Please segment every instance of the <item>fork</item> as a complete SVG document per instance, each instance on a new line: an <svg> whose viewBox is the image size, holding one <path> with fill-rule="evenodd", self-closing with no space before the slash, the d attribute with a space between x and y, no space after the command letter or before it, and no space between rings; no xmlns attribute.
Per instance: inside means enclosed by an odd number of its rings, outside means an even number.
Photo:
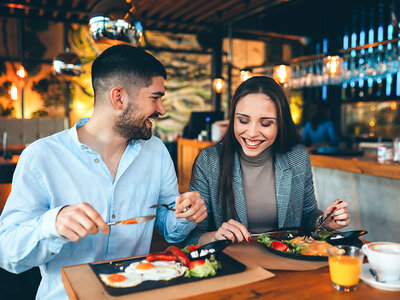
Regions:
<svg viewBox="0 0 400 300"><path fill-rule="evenodd" d="M149 207L150 208L156 208L161 206L167 208L168 210L175 211L175 210L176 209L172 208L166 204L155 204Z"/></svg>
<svg viewBox="0 0 400 300"><path fill-rule="evenodd" d="M150 208L156 208L161 206L167 208L168 210L175 211L175 208L173 208L169 206L166 204L155 204L149 207ZM182 212L183 212L187 211L190 207L189 205L188 207L184 208Z"/></svg>
<svg viewBox="0 0 400 300"><path fill-rule="evenodd" d="M317 235L318 230L324 223L332 214L335 210L336 209L332 209L332 210L322 221L316 228L312 235L310 236L315 239ZM344 201L339 201L338 204L342 203Z"/></svg>

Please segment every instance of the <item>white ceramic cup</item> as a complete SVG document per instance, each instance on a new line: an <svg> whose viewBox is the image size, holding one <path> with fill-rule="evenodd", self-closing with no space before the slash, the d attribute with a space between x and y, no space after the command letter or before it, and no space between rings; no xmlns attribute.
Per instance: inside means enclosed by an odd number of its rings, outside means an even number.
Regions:
<svg viewBox="0 0 400 300"><path fill-rule="evenodd" d="M396 243L386 242L373 242L375 243L363 244L362 249L367 256L370 264L377 274L379 280L390 282L400 280L400 244Z"/></svg>

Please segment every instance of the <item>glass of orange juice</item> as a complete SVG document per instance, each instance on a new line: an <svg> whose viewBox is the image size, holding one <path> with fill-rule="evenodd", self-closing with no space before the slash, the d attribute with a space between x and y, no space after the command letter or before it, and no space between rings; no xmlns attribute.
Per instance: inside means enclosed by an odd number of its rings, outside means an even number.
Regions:
<svg viewBox="0 0 400 300"><path fill-rule="evenodd" d="M328 249L329 265L330 275L333 287L337 290L348 292L352 291L357 289L360 274L364 256L363 252L360 248L352 246L335 246Z"/></svg>

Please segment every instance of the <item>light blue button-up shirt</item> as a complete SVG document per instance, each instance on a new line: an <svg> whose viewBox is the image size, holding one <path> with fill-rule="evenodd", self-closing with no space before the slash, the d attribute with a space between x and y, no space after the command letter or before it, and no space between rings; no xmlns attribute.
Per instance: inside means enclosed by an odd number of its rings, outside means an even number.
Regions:
<svg viewBox="0 0 400 300"><path fill-rule="evenodd" d="M122 156L114 179L99 154L86 145L79 142L76 128L86 123L89 119L84 119L77 122L74 127L35 142L23 151L14 174L11 193L0 218L0 267L15 273L21 272L35 266L40 266L42 278L36 299L60 299L67 298L61 279L61 267L78 264L144 254L149 252L154 225L165 237L168 242L181 242L197 224L184 219L176 219L174 212L161 207L157 209L157 219L146 223L126 225L112 226L109 235L100 233L88 236L75 243L60 236L55 227L56 216L63 206L86 202L93 206L106 222L121 220L134 217L155 214L156 210L148 207L157 203L164 203L174 206L178 188L174 167L170 156L162 141L155 137L148 140L134 140L129 143Z"/></svg>

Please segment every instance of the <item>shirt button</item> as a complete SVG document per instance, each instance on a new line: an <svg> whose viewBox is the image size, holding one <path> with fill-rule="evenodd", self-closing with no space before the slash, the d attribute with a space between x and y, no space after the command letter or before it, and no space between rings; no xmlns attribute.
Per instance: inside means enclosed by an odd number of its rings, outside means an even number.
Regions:
<svg viewBox="0 0 400 300"><path fill-rule="evenodd" d="M114 220L116 216L115 215L114 213L112 216L112 217Z"/></svg>
<svg viewBox="0 0 400 300"><path fill-rule="evenodd" d="M99 159L97 158L94 160L97 164L99 161Z"/></svg>

